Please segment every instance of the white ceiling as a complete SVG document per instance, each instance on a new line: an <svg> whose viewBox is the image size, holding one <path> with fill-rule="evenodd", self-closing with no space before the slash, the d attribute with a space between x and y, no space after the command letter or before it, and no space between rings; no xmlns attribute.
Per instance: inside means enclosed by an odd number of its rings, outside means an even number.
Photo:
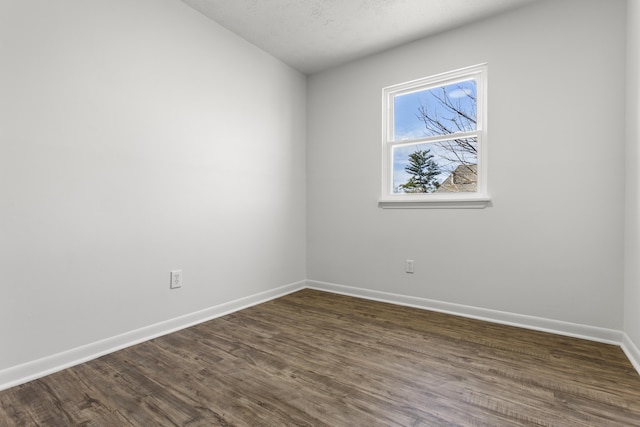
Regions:
<svg viewBox="0 0 640 427"><path fill-rule="evenodd" d="M309 74L411 41L539 0L182 0L182 1L243 38L300 71Z"/></svg>

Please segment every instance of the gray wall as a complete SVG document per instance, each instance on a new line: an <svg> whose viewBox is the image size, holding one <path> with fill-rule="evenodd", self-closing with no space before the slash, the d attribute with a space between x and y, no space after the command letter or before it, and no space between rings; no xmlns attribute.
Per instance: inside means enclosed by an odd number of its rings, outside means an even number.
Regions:
<svg viewBox="0 0 640 427"><path fill-rule="evenodd" d="M212 306L305 279L305 163L306 77L264 53L177 0L40 0L28 1L0 1L0 263L2 294L0 298L0 370ZM184 288L169 291L169 270L184 269Z"/></svg>
<svg viewBox="0 0 640 427"><path fill-rule="evenodd" d="M623 256L625 96L625 1L570 0L542 2L309 77L308 95L308 279L598 327L622 330L623 321ZM381 170L381 91L382 87L487 61L489 82L488 135L489 190L494 206L483 210L384 210L377 207ZM404 274L404 259L415 259L415 275Z"/></svg>
<svg viewBox="0 0 640 427"><path fill-rule="evenodd" d="M640 107L640 77L640 0L628 0L628 42L627 46L628 58L628 81L627 100L628 104L627 125L628 125L626 162L626 226L625 235L626 239L625 256L625 308L624 331L635 345L637 353L636 357L640 364L640 317L640 176L639 172L640 164Z"/></svg>

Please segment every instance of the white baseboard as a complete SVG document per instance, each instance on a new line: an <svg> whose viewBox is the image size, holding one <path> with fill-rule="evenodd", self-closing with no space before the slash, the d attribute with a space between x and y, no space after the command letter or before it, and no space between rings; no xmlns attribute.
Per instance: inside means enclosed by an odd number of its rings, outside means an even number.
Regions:
<svg viewBox="0 0 640 427"><path fill-rule="evenodd" d="M4 390L88 361L142 342L164 335L234 312L307 288L417 308L435 311L497 323L611 344L620 345L636 370L640 373L640 351L627 335L620 331L595 327L560 321L450 303L422 298L324 282L308 280L287 285L225 303L89 344L0 371L0 390Z"/></svg>
<svg viewBox="0 0 640 427"><path fill-rule="evenodd" d="M88 361L133 345L192 326L254 305L274 299L305 288L305 282L302 281L252 295L162 322L62 352L0 371L0 390L7 389Z"/></svg>
<svg viewBox="0 0 640 427"><path fill-rule="evenodd" d="M623 335L623 339L621 347L624 352L638 373L640 374L640 350L631 340L626 333Z"/></svg>
<svg viewBox="0 0 640 427"><path fill-rule="evenodd" d="M307 280L307 288L314 289L372 300L451 314L496 323L519 327L610 344L621 345L623 333L620 331L530 316L445 302L410 296L341 285L319 281Z"/></svg>

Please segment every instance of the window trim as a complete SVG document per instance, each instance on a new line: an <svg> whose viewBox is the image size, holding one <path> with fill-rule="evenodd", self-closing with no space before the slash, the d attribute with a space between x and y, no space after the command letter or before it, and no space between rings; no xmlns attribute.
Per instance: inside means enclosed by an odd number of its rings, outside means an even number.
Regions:
<svg viewBox="0 0 640 427"><path fill-rule="evenodd" d="M484 208L491 205L491 199L487 190L487 64L484 63L386 87L382 91L382 116L383 120L382 137L383 160L381 197L379 201L379 207L384 208ZM435 136L409 140L394 141L394 101L395 96L426 90L470 79L476 79L476 130L470 133L478 137L478 176L477 191L472 193L457 193L399 194L393 193L393 166L392 149L396 146L451 139L449 135Z"/></svg>

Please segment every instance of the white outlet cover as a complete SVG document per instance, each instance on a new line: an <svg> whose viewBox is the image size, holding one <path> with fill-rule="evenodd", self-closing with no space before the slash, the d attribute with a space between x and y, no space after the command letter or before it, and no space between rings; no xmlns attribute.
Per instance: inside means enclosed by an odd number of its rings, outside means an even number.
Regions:
<svg viewBox="0 0 640 427"><path fill-rule="evenodd" d="M182 287L183 275L182 270L172 270L170 273L170 288L173 289L180 288Z"/></svg>
<svg viewBox="0 0 640 427"><path fill-rule="evenodd" d="M414 261L412 260L406 260L405 263L405 272L408 273L413 274L414 272Z"/></svg>

